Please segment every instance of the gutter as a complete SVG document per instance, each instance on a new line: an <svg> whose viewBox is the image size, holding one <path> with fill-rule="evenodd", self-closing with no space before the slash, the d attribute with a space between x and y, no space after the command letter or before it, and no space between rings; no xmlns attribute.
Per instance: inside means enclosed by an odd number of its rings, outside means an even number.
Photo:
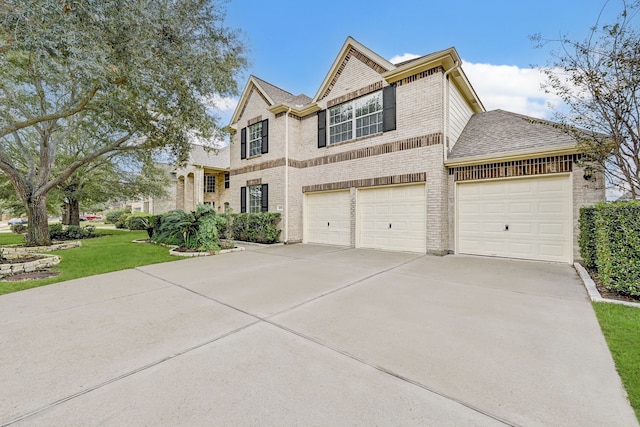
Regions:
<svg viewBox="0 0 640 427"><path fill-rule="evenodd" d="M289 115L291 111L291 107L289 107L286 114L285 119L285 193L284 214L284 218L283 222L284 228L284 243L286 244L288 241L288 219L289 205L288 201L289 191L289 130Z"/></svg>

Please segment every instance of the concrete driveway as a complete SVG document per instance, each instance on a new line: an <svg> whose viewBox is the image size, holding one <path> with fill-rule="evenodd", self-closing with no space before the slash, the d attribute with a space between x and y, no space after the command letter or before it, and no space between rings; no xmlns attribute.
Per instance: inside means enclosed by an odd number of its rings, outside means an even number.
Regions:
<svg viewBox="0 0 640 427"><path fill-rule="evenodd" d="M244 252L161 264L57 284L0 297L0 425L80 426L312 425L407 425L638 426L585 292L574 270L569 265L460 256L437 257L312 245L293 245L267 248L249 248Z"/></svg>

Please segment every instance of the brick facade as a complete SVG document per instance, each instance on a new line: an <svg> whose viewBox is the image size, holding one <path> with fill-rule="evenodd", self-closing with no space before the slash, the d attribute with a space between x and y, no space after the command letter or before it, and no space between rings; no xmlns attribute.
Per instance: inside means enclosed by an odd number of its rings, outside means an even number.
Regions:
<svg viewBox="0 0 640 427"><path fill-rule="evenodd" d="M266 87L263 94L259 83L251 79L232 123L233 131L230 146L230 186L227 197L234 211L239 213L241 188L257 182L269 185L268 210L283 213L281 240L289 243L304 241L304 209L306 193L326 191L349 190L351 205L351 242L355 245L357 189L426 182L426 253L443 254L455 251L455 181L463 180L512 177L561 172L579 174L574 165L576 159L573 155L520 160L446 169L444 135L453 147L466 121L482 108L477 99L470 99L473 88L458 87L466 80L445 77L446 69L456 62L435 58L411 74L400 74L398 79L389 75L396 68L360 45L345 46L316 96L307 106L292 104L286 111L280 106L288 101L275 99L272 106L265 95L270 90L273 96L283 94ZM383 89L391 85L395 86L395 129L324 146L318 147L318 112ZM267 153L243 159L240 155L242 129L267 118L269 127L269 149ZM574 178L574 210L599 199L600 193L584 187L584 183Z"/></svg>

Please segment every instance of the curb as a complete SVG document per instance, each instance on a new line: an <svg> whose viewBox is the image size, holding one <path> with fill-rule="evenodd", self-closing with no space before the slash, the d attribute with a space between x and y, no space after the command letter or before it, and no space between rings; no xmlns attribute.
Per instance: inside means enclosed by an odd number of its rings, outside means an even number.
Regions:
<svg viewBox="0 0 640 427"><path fill-rule="evenodd" d="M591 300L595 302L603 302L624 305L633 307L640 308L640 303L629 302L611 299L607 299L602 297L597 289L596 285L587 271L582 265L578 263L574 263L574 267L582 280Z"/></svg>

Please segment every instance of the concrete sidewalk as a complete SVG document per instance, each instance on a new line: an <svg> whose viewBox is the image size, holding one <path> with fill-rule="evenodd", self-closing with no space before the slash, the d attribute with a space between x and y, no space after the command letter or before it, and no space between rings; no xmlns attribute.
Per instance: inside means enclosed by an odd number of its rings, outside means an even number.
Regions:
<svg viewBox="0 0 640 427"><path fill-rule="evenodd" d="M588 299L575 271L568 265L458 256L436 257L311 245L248 248L243 252L156 265L61 283L0 297L0 426L9 425L186 425L489 425L638 426Z"/></svg>

